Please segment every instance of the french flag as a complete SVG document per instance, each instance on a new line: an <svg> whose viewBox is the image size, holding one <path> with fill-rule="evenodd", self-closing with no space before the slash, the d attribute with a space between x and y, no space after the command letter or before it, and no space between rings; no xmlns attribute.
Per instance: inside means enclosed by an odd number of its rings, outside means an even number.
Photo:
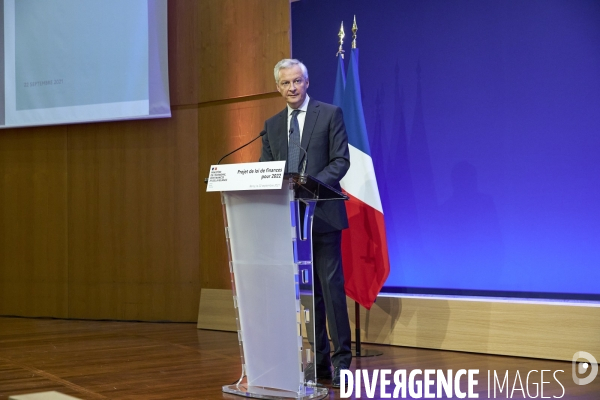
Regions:
<svg viewBox="0 0 600 400"><path fill-rule="evenodd" d="M343 231L342 240L342 253L346 294L367 309L370 309L387 278L390 270L384 216L370 149L362 105L358 66L358 49L351 49L347 80L344 88L344 65L342 56L338 56L338 68L334 98L334 104L342 108L348 137L351 167L341 182L342 189L350 197L346 204L349 221L349 229Z"/></svg>

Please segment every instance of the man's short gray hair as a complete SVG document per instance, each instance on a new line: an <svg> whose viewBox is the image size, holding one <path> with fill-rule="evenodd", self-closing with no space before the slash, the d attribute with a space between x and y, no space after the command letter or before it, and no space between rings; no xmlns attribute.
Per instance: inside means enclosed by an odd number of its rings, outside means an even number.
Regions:
<svg viewBox="0 0 600 400"><path fill-rule="evenodd" d="M294 66L299 66L303 74L304 79L308 81L308 72L306 67L303 63L296 59L283 59L277 63L274 68L274 74L275 80L278 85L279 81L279 73L281 69L285 69L290 68Z"/></svg>

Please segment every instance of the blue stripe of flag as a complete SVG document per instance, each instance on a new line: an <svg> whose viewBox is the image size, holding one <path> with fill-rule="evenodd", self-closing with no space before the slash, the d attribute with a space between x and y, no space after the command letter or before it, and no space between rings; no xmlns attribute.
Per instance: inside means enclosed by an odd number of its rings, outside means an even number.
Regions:
<svg viewBox="0 0 600 400"><path fill-rule="evenodd" d="M358 49L352 49L350 53L350 59L348 69L347 79L343 98L342 107L349 143L350 144L364 153L371 156L361 96L361 92L359 75L358 60L359 54Z"/></svg>
<svg viewBox="0 0 600 400"><path fill-rule="evenodd" d="M334 91L333 104L341 108L343 107L343 99L346 82L344 63L344 60L340 54L338 57L338 66L336 76L335 86Z"/></svg>

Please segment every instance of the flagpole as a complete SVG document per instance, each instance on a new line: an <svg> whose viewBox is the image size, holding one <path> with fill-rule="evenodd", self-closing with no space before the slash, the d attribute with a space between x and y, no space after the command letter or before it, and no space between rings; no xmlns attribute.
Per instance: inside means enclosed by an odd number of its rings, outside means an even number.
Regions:
<svg viewBox="0 0 600 400"><path fill-rule="evenodd" d="M355 322L356 320L355 327L355 352L354 356L359 357L361 357L361 336L360 329L361 331L360 320L360 308L359 303L355 301Z"/></svg>
<svg viewBox="0 0 600 400"><path fill-rule="evenodd" d="M355 307L355 347L353 353L352 351L353 356L358 358L365 357L381 356L383 353L375 350L365 349L362 348L361 332L360 309L360 304L355 299L354 303ZM354 16L353 24L352 29L353 37L351 49L356 49L357 47L356 41L358 28L356 22L356 16ZM342 27L338 36L340 36L340 44L338 52L343 57L343 53L342 46L344 34L343 29L343 22Z"/></svg>
<svg viewBox="0 0 600 400"><path fill-rule="evenodd" d="M361 334L360 311L360 304L355 301L355 347L352 352L353 357L361 358L364 357L368 357L379 356L383 354L383 352L377 350L367 349L362 349Z"/></svg>

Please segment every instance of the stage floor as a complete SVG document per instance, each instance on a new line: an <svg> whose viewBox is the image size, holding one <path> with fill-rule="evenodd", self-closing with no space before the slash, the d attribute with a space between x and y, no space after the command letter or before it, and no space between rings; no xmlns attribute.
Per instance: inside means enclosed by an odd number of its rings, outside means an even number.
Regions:
<svg viewBox="0 0 600 400"><path fill-rule="evenodd" d="M223 394L220 387L237 382L241 369L237 335L229 332L197 330L194 323L157 323L71 320L0 317L0 399L7 399L11 395L51 391L55 391L83 399L242 399L236 396ZM474 389L480 399L497 398L519 398L542 397L539 389L544 388L543 397L587 400L600 399L600 376L588 385L580 386L573 382L571 362L553 361L422 349L364 344L363 348L382 351L383 355L375 357L355 358L351 369L367 370L369 379L373 378L375 370L390 369L392 374L398 370L406 370L408 380L410 373L416 369L453 370L454 377L458 370L480 370L475 377L478 382ZM340 391L332 389L325 383L330 389L329 399L340 398ZM467 375L461 377L461 391L467 392ZM387 375L391 381L386 392L392 394L395 387L392 375ZM436 373L429 391L436 395ZM360 398L368 398L363 382ZM373 398L381 398L379 384ZM500 388L506 376L507 380L501 393ZM500 381L494 384L494 372ZM417 375L418 381L423 380L423 375ZM488 386L488 370L491 378Z"/></svg>

